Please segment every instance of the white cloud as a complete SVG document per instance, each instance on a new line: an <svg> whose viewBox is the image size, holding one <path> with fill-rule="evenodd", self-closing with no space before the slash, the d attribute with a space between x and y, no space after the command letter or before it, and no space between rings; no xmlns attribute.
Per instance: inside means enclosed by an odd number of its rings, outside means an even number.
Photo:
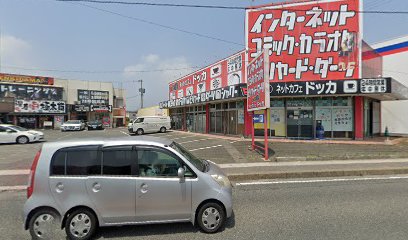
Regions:
<svg viewBox="0 0 408 240"><path fill-rule="evenodd" d="M159 56L154 54L151 54L145 57L145 61L148 63L156 63L160 58Z"/></svg>
<svg viewBox="0 0 408 240"><path fill-rule="evenodd" d="M140 61L136 64L130 65L124 68L125 81L143 79L143 87L147 90L144 99L144 107L152 106L156 105L160 102L168 99L168 83L193 71L191 65L185 57L163 58L155 54L149 54L149 55L141 57ZM140 87L140 83L134 83L130 82L123 85L123 87L127 89L127 97L135 96L139 94L138 90ZM127 103L128 109L138 109L140 106L140 98L128 98Z"/></svg>
<svg viewBox="0 0 408 240"><path fill-rule="evenodd" d="M0 49L1 59L2 66L30 66L32 62L32 48L30 44L26 41L20 38L14 36L8 35L2 35L0 41L1 41L0 45L1 45Z"/></svg>

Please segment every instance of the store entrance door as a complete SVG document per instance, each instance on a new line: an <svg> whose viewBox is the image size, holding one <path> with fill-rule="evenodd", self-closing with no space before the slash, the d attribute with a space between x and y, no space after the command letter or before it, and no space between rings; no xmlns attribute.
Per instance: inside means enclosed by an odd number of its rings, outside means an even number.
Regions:
<svg viewBox="0 0 408 240"><path fill-rule="evenodd" d="M313 110L311 109L288 109L287 112L287 137L292 138L313 138Z"/></svg>

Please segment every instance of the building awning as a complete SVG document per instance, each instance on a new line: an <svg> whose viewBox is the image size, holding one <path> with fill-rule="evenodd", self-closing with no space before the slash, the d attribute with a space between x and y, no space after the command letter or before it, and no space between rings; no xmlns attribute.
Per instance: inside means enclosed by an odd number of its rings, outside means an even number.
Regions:
<svg viewBox="0 0 408 240"><path fill-rule="evenodd" d="M391 78L364 78L360 79L330 80L306 81L280 82L270 82L270 99L293 97L330 97L353 96L364 96L383 101L408 100L408 87L402 84L396 80ZM242 99L246 97L246 83L225 88L219 89L206 92L191 96L173 100L165 101L160 103L160 108L174 108L186 106L190 106L200 104L217 102L236 99Z"/></svg>

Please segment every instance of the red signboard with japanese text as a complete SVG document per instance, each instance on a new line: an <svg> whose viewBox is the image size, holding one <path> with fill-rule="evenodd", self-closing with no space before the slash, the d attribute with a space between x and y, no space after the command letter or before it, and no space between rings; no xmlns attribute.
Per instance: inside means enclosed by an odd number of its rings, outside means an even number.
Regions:
<svg viewBox="0 0 408 240"><path fill-rule="evenodd" d="M241 83L245 83L245 55L244 51L242 51L226 59L220 61L208 67L201 69L170 83L169 84L169 100L173 100L182 98L222 88L229 86L237 85Z"/></svg>
<svg viewBox="0 0 408 240"><path fill-rule="evenodd" d="M247 105L248 111L252 111L266 109L270 107L270 99L269 86L268 73L269 57L267 51L263 51L259 56L255 58L248 64L247 69Z"/></svg>
<svg viewBox="0 0 408 240"><path fill-rule="evenodd" d="M0 73L0 82L22 83L32 84L36 84L53 85L54 83L54 78L48 77L33 76L21 75L12 74Z"/></svg>
<svg viewBox="0 0 408 240"><path fill-rule="evenodd" d="M319 1L297 1L250 8L246 12L246 46L248 50L247 57L249 62L260 53L263 49L267 49L270 60L270 68L269 81L274 82L353 79L361 78L361 57L362 23L360 11L362 6L359 0L321 0Z"/></svg>

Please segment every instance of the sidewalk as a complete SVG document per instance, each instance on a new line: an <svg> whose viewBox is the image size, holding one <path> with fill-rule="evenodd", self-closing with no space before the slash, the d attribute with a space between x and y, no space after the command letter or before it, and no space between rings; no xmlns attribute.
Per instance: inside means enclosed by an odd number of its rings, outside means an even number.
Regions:
<svg viewBox="0 0 408 240"><path fill-rule="evenodd" d="M408 158L402 159L387 159L353 160L314 161L310 162L303 161L301 162L264 162L254 163L232 164L220 164L220 166L227 174L232 182L241 181L266 179L289 178L303 178L326 177L362 176L369 175L383 175L408 174Z"/></svg>

